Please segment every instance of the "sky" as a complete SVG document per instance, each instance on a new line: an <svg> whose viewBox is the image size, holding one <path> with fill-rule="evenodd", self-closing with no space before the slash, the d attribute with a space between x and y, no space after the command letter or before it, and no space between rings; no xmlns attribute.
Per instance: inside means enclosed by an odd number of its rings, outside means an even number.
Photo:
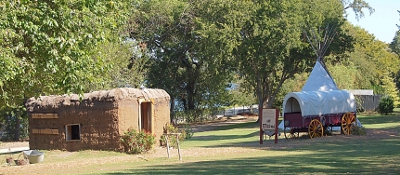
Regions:
<svg viewBox="0 0 400 175"><path fill-rule="evenodd" d="M399 29L396 24L400 25L400 16L397 10L400 10L400 0L365 0L369 5L375 9L375 12L370 15L368 9L364 10L365 16L357 21L354 14L352 10L347 11L348 14L347 19L353 24L362 28L363 28L373 35L379 40L387 43L391 43L396 33Z"/></svg>

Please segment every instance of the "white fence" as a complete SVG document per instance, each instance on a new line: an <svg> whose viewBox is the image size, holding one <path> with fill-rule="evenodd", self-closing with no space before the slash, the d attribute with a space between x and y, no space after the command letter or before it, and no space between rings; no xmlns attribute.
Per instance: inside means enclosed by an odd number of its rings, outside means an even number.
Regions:
<svg viewBox="0 0 400 175"><path fill-rule="evenodd" d="M258 105L254 105L250 106L243 106L235 107L223 110L218 110L220 111L215 112L215 114L217 117L226 116L232 116L237 115L243 113L251 113L258 114Z"/></svg>

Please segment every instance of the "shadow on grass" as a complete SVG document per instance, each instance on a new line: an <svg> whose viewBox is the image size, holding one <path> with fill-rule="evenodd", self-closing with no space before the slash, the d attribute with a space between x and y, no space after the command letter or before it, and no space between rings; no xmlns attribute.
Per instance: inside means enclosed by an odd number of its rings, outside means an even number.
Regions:
<svg viewBox="0 0 400 175"><path fill-rule="evenodd" d="M190 143L185 147L233 147L253 147L257 148L263 145L259 145L259 124L254 122L250 122L246 123L243 123L226 126L221 126L217 129L210 131L204 132L200 134L195 134L192 138L184 141ZM360 121L365 125L378 123L381 124L385 122L388 123L400 123L400 116L360 116ZM278 142L282 143L293 142L290 144L295 144L296 142L299 144L310 144L307 142L313 143L308 136L295 139L291 139L287 140L280 137ZM269 142L274 143L274 136L271 140L267 138L264 142L269 143ZM395 128L400 130L399 126L391 127L387 127L384 129L391 129ZM329 139L333 137L338 136L335 134L324 139ZM348 136L355 138L360 136Z"/></svg>
<svg viewBox="0 0 400 175"><path fill-rule="evenodd" d="M236 134L230 135L214 135L200 136L196 136L191 138L190 141L208 141L206 140L214 141L218 140L221 141L226 140L243 139L253 137L259 135L259 131L256 131L251 133L245 134L240 134L234 135Z"/></svg>
<svg viewBox="0 0 400 175"><path fill-rule="evenodd" d="M363 116L359 117L360 122L364 125L373 124L377 124L394 123L399 123L400 121L400 116L398 115L373 115L369 116Z"/></svg>
<svg viewBox="0 0 400 175"><path fill-rule="evenodd" d="M278 144L274 144L273 140L266 140L263 145L259 145L259 132L258 123L250 122L221 127L215 130L196 135L187 141L194 147L217 148L223 149L227 147L244 147L254 150L249 152L214 156L186 157L183 154L183 162L170 160L157 162L138 164L133 165L125 170L109 173L110 175L117 174L397 174L400 170L398 164L400 157L400 140L398 135L385 137L346 136L342 135L325 137L313 139L304 138L288 140L284 139L280 139ZM363 116L360 120L366 124L383 123L399 123L400 117L392 116Z"/></svg>
<svg viewBox="0 0 400 175"><path fill-rule="evenodd" d="M232 155L229 157L220 158L216 157L208 158L210 157L196 158L196 162L178 162L174 163L168 162L161 162L156 165L144 166L134 166L130 169L108 174L280 174L284 173L291 174L308 173L327 174L340 174L344 173L351 174L397 174L399 171L398 163L400 160L400 150L391 148L399 146L400 141L396 139L389 139L373 144L368 144L368 141L362 142L354 141L345 144L339 143L334 143L328 144L320 143L303 147L299 149L293 149L273 150L281 152L271 154L271 150L261 150L254 155Z"/></svg>
<svg viewBox="0 0 400 175"><path fill-rule="evenodd" d="M223 125L207 126L211 129L205 131L208 131L212 129L212 132L213 131L219 131L235 129L239 128L244 129L249 128L253 128L260 125L258 124L260 123L254 122L247 122L243 123L239 123L235 124Z"/></svg>

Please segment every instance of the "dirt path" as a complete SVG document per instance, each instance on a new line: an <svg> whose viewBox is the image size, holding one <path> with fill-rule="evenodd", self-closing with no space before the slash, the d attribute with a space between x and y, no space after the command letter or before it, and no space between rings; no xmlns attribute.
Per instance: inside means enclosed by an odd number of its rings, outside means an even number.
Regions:
<svg viewBox="0 0 400 175"><path fill-rule="evenodd" d="M0 149L16 148L19 147L29 147L29 142L27 141L23 141L19 142L0 142Z"/></svg>

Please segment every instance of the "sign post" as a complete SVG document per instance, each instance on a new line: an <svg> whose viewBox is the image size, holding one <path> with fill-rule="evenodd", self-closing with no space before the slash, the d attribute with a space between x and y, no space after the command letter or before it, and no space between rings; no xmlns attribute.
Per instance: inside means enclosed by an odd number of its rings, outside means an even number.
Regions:
<svg viewBox="0 0 400 175"><path fill-rule="evenodd" d="M278 141L278 124L279 110L277 109L262 109L261 115L260 118L261 122L260 123L260 144L264 143L263 142L263 140L264 134L268 134L270 136L274 135L275 137L275 143L279 142Z"/></svg>

